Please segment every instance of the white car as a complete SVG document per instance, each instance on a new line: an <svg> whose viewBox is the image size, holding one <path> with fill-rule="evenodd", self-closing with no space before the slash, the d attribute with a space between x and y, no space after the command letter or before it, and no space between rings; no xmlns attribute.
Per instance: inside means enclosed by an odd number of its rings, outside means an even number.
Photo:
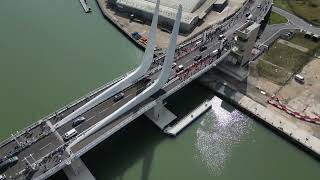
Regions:
<svg viewBox="0 0 320 180"><path fill-rule="evenodd" d="M0 174L0 180L5 180L6 179L6 175L2 174L1 176Z"/></svg>

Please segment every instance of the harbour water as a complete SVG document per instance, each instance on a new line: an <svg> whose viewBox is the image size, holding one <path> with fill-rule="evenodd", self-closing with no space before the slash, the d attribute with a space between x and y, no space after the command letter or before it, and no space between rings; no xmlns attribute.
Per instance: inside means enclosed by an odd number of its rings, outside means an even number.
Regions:
<svg viewBox="0 0 320 180"><path fill-rule="evenodd" d="M64 105L137 66L143 53L130 42L108 22L104 19L94 1L88 1L93 13L85 14L78 0L65 1L33 0L24 1L14 0L2 0L0 7L0 99L0 139L4 139L11 134ZM320 175L320 167L319 162L284 139L252 119L218 98L214 96L215 102L212 109L203 115L176 138L169 137L160 132L156 127L143 116L86 154L83 159L98 180L148 180L179 179L190 180L199 179L203 180L256 179L288 179L293 180L310 179L318 179ZM177 115L182 117L205 100L213 97L210 91L194 83L190 85L168 99L168 107ZM58 180L67 178L60 172L51 180Z"/></svg>

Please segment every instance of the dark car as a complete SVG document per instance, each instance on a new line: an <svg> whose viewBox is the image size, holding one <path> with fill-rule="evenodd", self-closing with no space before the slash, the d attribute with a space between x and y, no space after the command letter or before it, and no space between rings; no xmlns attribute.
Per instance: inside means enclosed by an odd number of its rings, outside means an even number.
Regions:
<svg viewBox="0 0 320 180"><path fill-rule="evenodd" d="M81 117L77 118L77 119L73 121L72 126L75 127L79 125L85 121L85 117Z"/></svg>
<svg viewBox="0 0 320 180"><path fill-rule="evenodd" d="M198 61L202 59L202 56L201 55L197 55L194 59L194 61Z"/></svg>
<svg viewBox="0 0 320 180"><path fill-rule="evenodd" d="M201 46L200 49L201 52L207 49L207 46Z"/></svg>
<svg viewBox="0 0 320 180"><path fill-rule="evenodd" d="M116 102L117 102L123 98L125 94L122 92L118 94L114 96L114 97L113 101Z"/></svg>

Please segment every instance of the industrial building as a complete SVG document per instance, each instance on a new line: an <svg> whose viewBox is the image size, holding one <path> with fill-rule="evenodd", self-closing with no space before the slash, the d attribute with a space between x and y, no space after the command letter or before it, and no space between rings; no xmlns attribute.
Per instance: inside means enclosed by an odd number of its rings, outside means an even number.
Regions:
<svg viewBox="0 0 320 180"><path fill-rule="evenodd" d="M196 26L198 22L204 18L211 10L222 11L227 4L228 0L162 0L160 4L160 11L159 22L160 28L165 29L171 29L173 25L175 17L176 9L180 3L183 7L183 12L181 21L180 32L185 33L191 32ZM129 19L130 18L135 18L139 19L144 22L150 22L152 18L154 9L155 8L156 0L111 0L110 2L115 7L117 11L127 15Z"/></svg>

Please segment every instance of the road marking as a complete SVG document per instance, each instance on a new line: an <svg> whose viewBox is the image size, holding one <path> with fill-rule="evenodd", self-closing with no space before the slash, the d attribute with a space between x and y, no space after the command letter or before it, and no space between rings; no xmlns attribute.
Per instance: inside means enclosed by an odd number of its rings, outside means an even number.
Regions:
<svg viewBox="0 0 320 180"><path fill-rule="evenodd" d="M104 112L110 108L107 108L99 112L100 114Z"/></svg>
<svg viewBox="0 0 320 180"><path fill-rule="evenodd" d="M86 120L88 121L94 118L96 116L93 116L89 118Z"/></svg>
<svg viewBox="0 0 320 180"><path fill-rule="evenodd" d="M51 145L53 143L50 143L46 145L41 148L40 147L40 151Z"/></svg>

